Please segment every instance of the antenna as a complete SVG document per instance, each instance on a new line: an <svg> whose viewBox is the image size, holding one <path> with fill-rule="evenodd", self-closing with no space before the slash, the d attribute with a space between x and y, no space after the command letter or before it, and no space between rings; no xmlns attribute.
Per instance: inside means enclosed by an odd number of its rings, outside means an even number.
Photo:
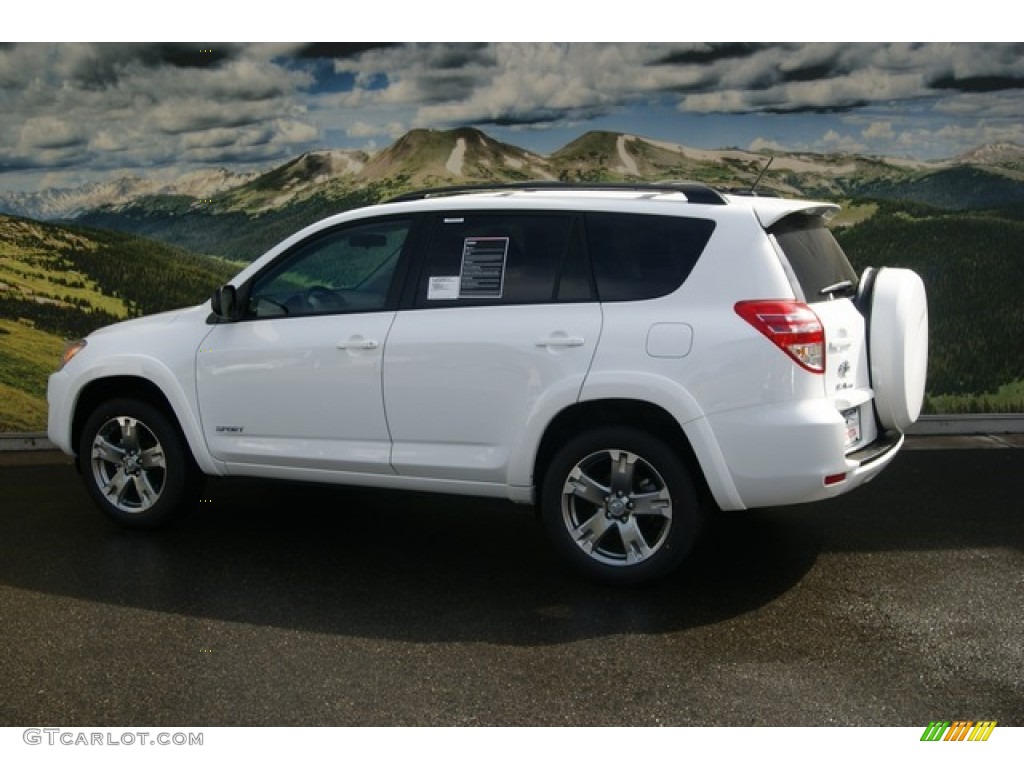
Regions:
<svg viewBox="0 0 1024 768"><path fill-rule="evenodd" d="M759 185L766 172L767 172L775 158L774 155L769 158L767 163L758 176L749 191L749 195L755 195L757 186Z"/></svg>

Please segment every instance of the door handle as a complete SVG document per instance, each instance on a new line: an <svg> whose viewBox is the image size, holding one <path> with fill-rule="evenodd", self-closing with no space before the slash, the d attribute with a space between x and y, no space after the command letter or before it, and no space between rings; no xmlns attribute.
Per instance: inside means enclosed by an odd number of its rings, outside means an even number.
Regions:
<svg viewBox="0 0 1024 768"><path fill-rule="evenodd" d="M338 342L336 346L340 349L371 350L379 347L378 341L359 338L353 338L348 340Z"/></svg>
<svg viewBox="0 0 1024 768"><path fill-rule="evenodd" d="M537 341L535 346L542 347L579 347L585 345L585 340L581 337L574 337L562 335L560 336L556 335Z"/></svg>

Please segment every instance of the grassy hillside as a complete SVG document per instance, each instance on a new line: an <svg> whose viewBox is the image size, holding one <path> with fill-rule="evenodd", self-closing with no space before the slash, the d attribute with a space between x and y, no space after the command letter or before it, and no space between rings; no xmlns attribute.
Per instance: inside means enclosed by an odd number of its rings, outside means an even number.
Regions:
<svg viewBox="0 0 1024 768"><path fill-rule="evenodd" d="M910 204L881 203L873 216L838 231L837 236L858 271L869 265L905 266L921 274L929 294L930 346L928 389L933 408L944 411L973 409L969 402L980 404L985 393L995 393L1004 386L1003 396L988 398L991 410L1024 411L1024 400L1017 389L1005 386L1024 379L1024 304L1021 300L1021 287L1024 283L1024 221L999 213L943 211Z"/></svg>
<svg viewBox="0 0 1024 768"><path fill-rule="evenodd" d="M941 163L920 163L854 155L747 151L738 149L700 150L638 136L604 131L589 131L546 157L494 139L473 128L460 128L446 131L415 129L377 153L368 154L350 150L323 150L305 154L249 181L203 199L181 195L152 196L94 208L76 218L76 222L139 235L200 252L250 261L293 232L322 217L416 189L454 184L560 179L573 182L687 180L702 181L723 189L748 189L760 177L760 191L790 197L908 200L953 210L979 210L1024 203L1024 149L1013 145L982 148L969 158Z"/></svg>
<svg viewBox="0 0 1024 768"><path fill-rule="evenodd" d="M47 379L60 357L64 342L60 336L36 329L25 323L14 320L0 319L0 432L40 431L45 427L47 411L44 396Z"/></svg>
<svg viewBox="0 0 1024 768"><path fill-rule="evenodd" d="M927 407L937 412L982 411L1024 411L1024 363L1018 351L1024 347L1024 307L1019 294L1024 281L1024 217L1021 206L997 212L948 211L914 204L885 201L846 200L835 231L858 271L867 266L907 266L922 274L929 292L931 336ZM41 430L45 425L44 385L66 339L81 336L98 327L124 318L197 303L237 270L238 265L196 255L168 245L113 231L47 224L0 215L0 431ZM409 180L397 176L386 183L340 195L327 189L305 203L260 215L259 248L269 247L302 226L337 210L399 193ZM246 261L254 257L252 214L192 211L186 227L222 238L224 253ZM576 147L584 153L608 148L599 144ZM139 221L146 221L145 207L139 207Z"/></svg>
<svg viewBox="0 0 1024 768"><path fill-rule="evenodd" d="M955 167L898 179L862 181L852 185L858 195L900 201L911 201L949 210L988 209L1024 204L1024 187L1018 174L1011 175L973 167Z"/></svg>
<svg viewBox="0 0 1024 768"><path fill-rule="evenodd" d="M126 318L199 303L208 297L213 288L237 271L238 265L199 256L163 244L120 233L54 225L0 215L0 432L42 430L46 419L45 393L46 379L56 365L66 339L80 337L97 328Z"/></svg>
<svg viewBox="0 0 1024 768"><path fill-rule="evenodd" d="M297 204L258 212L239 210L252 190L235 191L214 199L210 204L185 206L181 212L168 211L163 201L158 198L144 198L129 205L96 209L75 219L75 223L108 230L118 230L167 243L171 242L194 253L205 253L243 262L252 261L282 240L304 227L328 216L394 196L409 189L400 179L353 190L343 182L327 183L322 190ZM258 194L252 193L255 197L249 202L256 204L263 200Z"/></svg>

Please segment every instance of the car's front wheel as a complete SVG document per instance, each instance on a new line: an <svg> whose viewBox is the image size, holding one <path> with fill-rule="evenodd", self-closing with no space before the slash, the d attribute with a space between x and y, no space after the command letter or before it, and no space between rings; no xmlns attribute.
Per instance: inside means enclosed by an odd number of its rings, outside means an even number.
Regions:
<svg viewBox="0 0 1024 768"><path fill-rule="evenodd" d="M700 502L688 468L675 451L662 440L643 431L617 427L590 431L568 442L554 457L545 473L541 491L541 514L546 530L557 550L586 575L604 582L619 585L635 585L661 578L678 567L692 548L702 517Z"/></svg>
<svg viewBox="0 0 1024 768"><path fill-rule="evenodd" d="M202 477L178 430L162 412L148 403L132 399L115 399L102 404L90 416L84 425L79 444L79 460L87 489L94 501L107 516L125 526L137 528L155 528L191 508L200 490Z"/></svg>

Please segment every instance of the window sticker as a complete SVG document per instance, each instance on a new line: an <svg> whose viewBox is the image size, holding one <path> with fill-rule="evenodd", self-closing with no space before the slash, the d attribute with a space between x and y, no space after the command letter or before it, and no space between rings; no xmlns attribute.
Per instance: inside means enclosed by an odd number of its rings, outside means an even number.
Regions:
<svg viewBox="0 0 1024 768"><path fill-rule="evenodd" d="M429 278L427 299L432 301L435 300L455 300L459 298L459 276L432 276Z"/></svg>
<svg viewBox="0 0 1024 768"><path fill-rule="evenodd" d="M472 237L465 239L459 281L459 298L502 298L504 273L510 237Z"/></svg>

